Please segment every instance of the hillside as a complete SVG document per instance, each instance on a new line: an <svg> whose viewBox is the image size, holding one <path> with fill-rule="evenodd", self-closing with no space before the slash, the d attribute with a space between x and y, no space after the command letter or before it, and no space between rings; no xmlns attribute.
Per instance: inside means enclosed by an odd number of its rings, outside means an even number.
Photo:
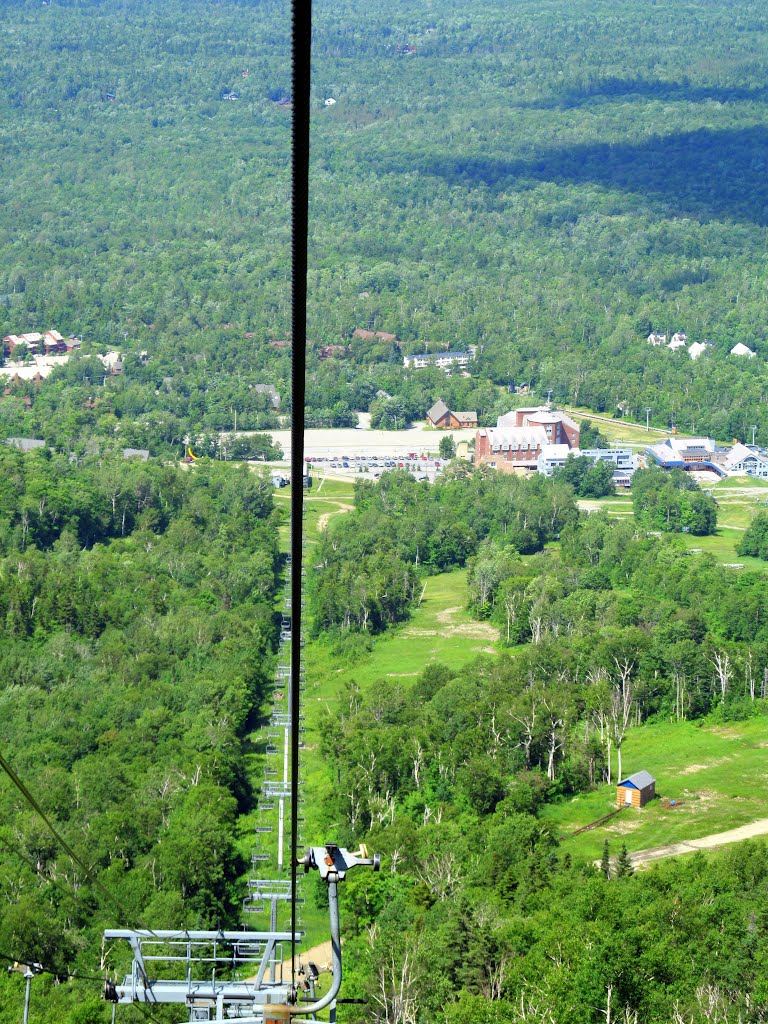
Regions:
<svg viewBox="0 0 768 1024"><path fill-rule="evenodd" d="M374 408L379 390L391 396L392 421L419 417L439 397L492 423L510 384L530 383L539 396L641 420L714 436L768 439L765 416L766 301L761 285L768 201L761 168L768 116L759 68L768 24L757 0L689 6L666 0L638 8L595 0L514 6L483 0L470 9L446 0L430 6L317 2L316 6L307 423L354 425L354 410ZM288 285L289 29L281 3L130 0L121 4L5 4L3 134L14 168L0 183L0 334L55 328L83 338L83 352L116 345L128 353L123 376L105 380L84 364L17 392L34 403L0 402L0 431L32 435L52 419L74 419L74 431L106 434L118 427L133 445L179 448L183 435L278 426L276 412L254 385L274 384L289 416ZM429 369L405 373L402 354L430 347L461 348L482 346L469 378ZM650 330L712 343L700 359L645 343ZM371 327L400 341L353 338L355 329ZM728 355L737 341L758 353L752 361ZM320 349L331 344L346 346L326 359Z"/></svg>
<svg viewBox="0 0 768 1024"><path fill-rule="evenodd" d="M268 436L291 426L291 345L307 341L306 427L401 429L440 400L486 427L513 406L551 402L595 419L605 438L640 448L668 431L768 444L767 10L759 0L368 0L314 0L308 318L291 333L290 5L277 0L11 0L0 5L0 666L0 960L41 963L33 983L32 1024L106 1024L103 981L129 964L128 944L104 945L103 929L119 925L187 931L268 925L253 868L272 874L283 823L287 639L299 612L285 607L289 498L255 462L280 456ZM402 470L315 481L304 502L304 637L301 840L380 852L382 871L353 874L341 888L346 981L338 1019L347 1024L754 1024L768 1020L768 842L744 837L719 851L688 851L633 873L630 854L700 839L768 818L768 512L737 553L768 491L749 478L699 488L691 473L638 470L631 495L585 485L588 465L529 479L452 461L431 485ZM572 836L613 807L616 774L643 768L657 777L660 800ZM309 944L327 939L327 891L311 874L300 909ZM171 1024L206 1007L121 1006L123 1024ZM19 1020L24 978L0 970L0 1024ZM35 336L56 329L65 348L49 376L36 373ZM457 352L452 368L408 365L408 356ZM608 836L613 862L595 870Z"/></svg>

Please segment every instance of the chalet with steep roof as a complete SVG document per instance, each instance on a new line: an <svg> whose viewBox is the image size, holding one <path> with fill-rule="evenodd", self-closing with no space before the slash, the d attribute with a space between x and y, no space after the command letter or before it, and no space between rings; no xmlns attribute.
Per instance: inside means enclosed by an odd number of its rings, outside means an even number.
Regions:
<svg viewBox="0 0 768 1024"><path fill-rule="evenodd" d="M477 427L477 411L451 411L443 400L438 400L430 409L426 415L427 424L437 429L460 429Z"/></svg>

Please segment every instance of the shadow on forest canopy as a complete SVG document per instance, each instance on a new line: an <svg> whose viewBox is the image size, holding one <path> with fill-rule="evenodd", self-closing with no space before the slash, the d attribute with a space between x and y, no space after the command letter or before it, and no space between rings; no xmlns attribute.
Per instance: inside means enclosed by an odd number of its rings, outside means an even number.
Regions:
<svg viewBox="0 0 768 1024"><path fill-rule="evenodd" d="M523 189L543 180L563 185L592 183L605 188L640 194L662 207L665 216L691 216L701 220L728 219L768 226L768 129L761 125L725 130L700 129L692 132L653 137L641 142L625 143L594 142L544 150L537 156L510 160L462 155L438 156L425 155L410 162L409 170L418 169L422 174L439 176L451 184L473 187L483 185L497 192ZM378 173L399 172L404 168L391 157L376 157L375 164Z"/></svg>
<svg viewBox="0 0 768 1024"><path fill-rule="evenodd" d="M680 82L657 80L622 78L609 76L590 81L583 85L565 86L558 92L529 101L515 102L515 106L523 108L546 109L571 108L597 101L638 97L666 101L682 101L692 103L715 101L722 103L741 102L765 102L768 98L768 87L693 85L686 79Z"/></svg>

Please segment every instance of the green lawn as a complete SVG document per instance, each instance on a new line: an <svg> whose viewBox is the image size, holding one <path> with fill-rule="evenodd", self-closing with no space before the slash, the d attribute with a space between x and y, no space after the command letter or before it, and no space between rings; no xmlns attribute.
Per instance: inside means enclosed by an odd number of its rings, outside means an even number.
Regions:
<svg viewBox="0 0 768 1024"><path fill-rule="evenodd" d="M420 606L415 608L409 621L373 641L373 651L351 664L334 657L332 645L324 642L313 642L307 649L307 673L311 680L308 699L332 697L348 682L353 681L364 686L381 677L415 678L429 663L439 661L454 666L462 664L482 653L494 653L499 632L496 627L473 619L467 611L466 570L461 569L428 578Z"/></svg>
<svg viewBox="0 0 768 1024"><path fill-rule="evenodd" d="M766 750L768 746L768 718L757 718L745 722L705 727L686 722L649 725L629 732L623 746L623 768L626 775L645 768L656 778L658 797L679 802L677 807L664 807L662 798L643 808L626 810L605 825L564 841L563 850L579 858L592 859L599 857L606 836L617 853L619 842L625 842L630 852L725 831L768 815L768 773L766 769ZM594 791L545 807L540 816L552 824L557 834L564 836L604 815L615 807L615 786L603 785Z"/></svg>
<svg viewBox="0 0 768 1024"><path fill-rule="evenodd" d="M307 845L338 839L337 829L323 818L321 810L333 784L333 775L317 755L321 721L340 714L340 697L349 681L366 688L382 677L412 682L428 663L440 661L456 667L484 653L495 653L499 629L473 619L466 610L467 598L466 569L429 577L420 602L407 623L373 640L372 650L354 661L339 659L330 642L310 641L305 648L306 688L303 694L304 734L302 789L303 842ZM312 550L329 518L343 515L354 502L353 488L349 482L321 479L304 497L305 566L312 573ZM328 938L327 911L316 908L312 899L313 879L310 875L306 903L301 913L306 933L305 948ZM240 820L240 847L245 855L254 847L253 826L264 823L258 811ZM249 767L252 778L260 778L264 762L263 733L253 734ZM276 505L289 509L290 487L275 492ZM277 839L275 834L254 837L272 851ZM261 869L267 878L275 872L275 857ZM288 529L287 520L280 534L287 548Z"/></svg>
<svg viewBox="0 0 768 1024"><path fill-rule="evenodd" d="M311 551L317 543L321 530L332 517L343 514L354 505L354 496L352 484L348 482L329 479L315 479L313 488L304 494L304 522L305 552L311 562ZM289 538L289 523L287 514L290 506L291 486L275 491L275 504L286 510L286 519L281 529L281 541L287 550Z"/></svg>
<svg viewBox="0 0 768 1024"><path fill-rule="evenodd" d="M563 407L563 411L569 414L578 422L589 419L612 444L629 446L635 448L639 448L657 444L667 436L667 432L656 430L647 431L643 425L635 425L619 419L600 419L606 414L597 414L586 408L570 407Z"/></svg>
<svg viewBox="0 0 768 1024"><path fill-rule="evenodd" d="M720 563L741 565L745 568L764 572L768 571L768 563L758 558L736 554L736 548L753 517L766 499L761 496L768 482L743 478L730 478L720 482L711 490L718 503L718 529L714 535L706 537L695 537L683 534L683 541L689 549L712 554Z"/></svg>
<svg viewBox="0 0 768 1024"><path fill-rule="evenodd" d="M727 478L712 487L712 492L718 503L718 530L711 536L701 537L685 534L678 535L683 544L694 552L712 554L720 564L742 566L747 569L768 572L768 563L758 558L737 555L736 548L756 511L765 506L760 504L768 499L768 493L764 499L759 492L768 486L768 482L745 478ZM579 499L579 506L586 510L600 510L618 518L629 518L632 513L632 494L622 493L597 499Z"/></svg>
<svg viewBox="0 0 768 1024"><path fill-rule="evenodd" d="M715 494L719 499L721 491L748 489L768 489L768 480L764 480L757 478L746 476L739 476L725 478L714 485L714 490L719 493Z"/></svg>

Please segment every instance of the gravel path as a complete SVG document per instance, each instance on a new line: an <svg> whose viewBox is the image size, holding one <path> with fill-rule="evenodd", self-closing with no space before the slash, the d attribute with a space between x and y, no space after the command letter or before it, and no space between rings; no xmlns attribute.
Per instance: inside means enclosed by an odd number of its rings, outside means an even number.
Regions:
<svg viewBox="0 0 768 1024"><path fill-rule="evenodd" d="M318 517L317 528L318 532L322 532L327 526L329 521L332 516L342 514L349 511L353 511L355 506L349 504L338 502L339 507L334 511L323 513Z"/></svg>
<svg viewBox="0 0 768 1024"><path fill-rule="evenodd" d="M637 852L629 856L634 867L645 865L666 857L679 855L698 850L708 850L747 839L768 834L768 818L762 818L752 822L746 825L723 832L700 838L670 844Z"/></svg>

